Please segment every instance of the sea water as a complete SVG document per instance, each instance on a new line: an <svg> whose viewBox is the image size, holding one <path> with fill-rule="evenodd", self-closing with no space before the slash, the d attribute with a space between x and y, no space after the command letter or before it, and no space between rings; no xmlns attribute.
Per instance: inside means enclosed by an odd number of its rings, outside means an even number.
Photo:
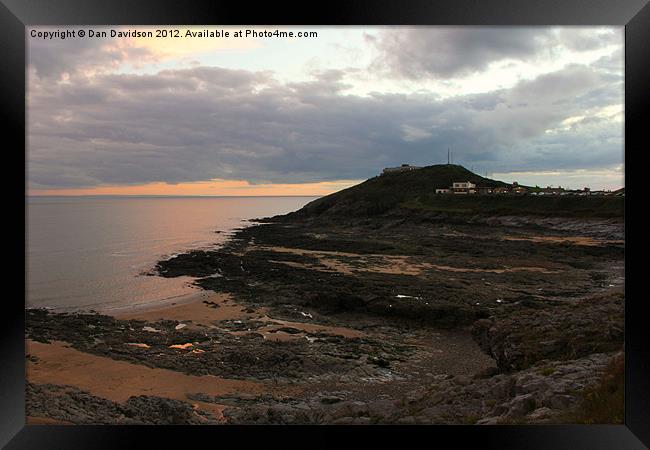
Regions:
<svg viewBox="0 0 650 450"><path fill-rule="evenodd" d="M58 311L93 310L103 312L118 309L156 304L175 299L181 299L197 292L190 277L168 279L150 274L157 261L189 250L213 248L224 243L234 229L249 225L251 219L262 218L297 210L317 197L27 197L26 236L26 307L46 307Z"/></svg>

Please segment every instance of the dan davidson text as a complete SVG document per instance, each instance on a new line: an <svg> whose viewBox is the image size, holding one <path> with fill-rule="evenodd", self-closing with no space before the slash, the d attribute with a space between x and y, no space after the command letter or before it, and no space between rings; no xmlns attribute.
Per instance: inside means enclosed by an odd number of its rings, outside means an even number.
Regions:
<svg viewBox="0 0 650 450"><path fill-rule="evenodd" d="M234 30L212 29L187 29L183 30L174 28L166 29L157 29L144 31L135 29L131 30L117 29L104 30L94 29L70 29L51 31L40 31L34 28L30 32L31 38L38 38L47 40L73 38L152 38L156 37L161 38L278 38L317 38L319 34L315 31L295 31L265 30L246 29Z"/></svg>

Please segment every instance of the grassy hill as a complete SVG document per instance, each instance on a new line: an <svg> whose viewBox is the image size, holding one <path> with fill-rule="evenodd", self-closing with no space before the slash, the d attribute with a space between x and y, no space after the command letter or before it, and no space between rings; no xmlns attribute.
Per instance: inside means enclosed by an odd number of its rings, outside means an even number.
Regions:
<svg viewBox="0 0 650 450"><path fill-rule="evenodd" d="M468 181L482 187L502 187L511 185L503 182L482 177L458 165L432 165L418 170L377 176L351 187L318 199L309 203L299 211L289 214L286 218L331 217L367 217L402 212L408 214L429 213L505 215L535 215L569 217L623 217L623 207L624 199L620 197L537 196L471 195L467 196L449 195L435 195L435 189L450 187L453 182Z"/></svg>
<svg viewBox="0 0 650 450"><path fill-rule="evenodd" d="M364 215L373 215L382 214L398 206L405 201L414 200L420 196L432 193L439 188L448 188L454 181L470 181L482 186L506 186L506 183L485 178L473 173L459 165L433 165L409 172L395 173L373 177L359 184L313 201L296 213L300 215L343 214Z"/></svg>

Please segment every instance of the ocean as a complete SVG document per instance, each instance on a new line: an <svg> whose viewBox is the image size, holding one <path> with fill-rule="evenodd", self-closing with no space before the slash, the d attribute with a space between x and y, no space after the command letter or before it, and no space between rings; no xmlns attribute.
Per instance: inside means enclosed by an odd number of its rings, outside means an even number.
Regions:
<svg viewBox="0 0 650 450"><path fill-rule="evenodd" d="M262 218L297 210L317 197L26 197L27 214L26 240L26 307L45 307L57 311L93 311L104 312L160 304L196 294L199 289L191 285L192 278L167 279L156 276L147 275L158 261L192 249L213 248L223 243L235 229L248 225L251 219Z"/></svg>

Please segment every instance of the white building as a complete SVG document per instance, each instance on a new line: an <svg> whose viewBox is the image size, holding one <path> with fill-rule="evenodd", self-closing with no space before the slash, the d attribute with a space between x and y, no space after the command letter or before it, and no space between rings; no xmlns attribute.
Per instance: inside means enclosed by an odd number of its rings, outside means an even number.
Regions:
<svg viewBox="0 0 650 450"><path fill-rule="evenodd" d="M466 181L468 182L453 182L451 189L454 194L476 194L476 184Z"/></svg>
<svg viewBox="0 0 650 450"><path fill-rule="evenodd" d="M383 169L383 174L395 173L404 172L421 169L422 167L418 166L414 166L407 164L402 164L401 166L397 167L387 168Z"/></svg>

